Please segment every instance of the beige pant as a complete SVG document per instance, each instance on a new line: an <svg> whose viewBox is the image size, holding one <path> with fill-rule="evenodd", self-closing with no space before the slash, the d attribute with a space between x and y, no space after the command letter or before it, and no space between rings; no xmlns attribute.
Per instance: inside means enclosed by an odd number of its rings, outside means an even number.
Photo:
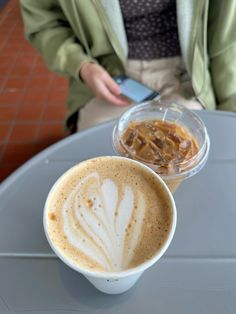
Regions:
<svg viewBox="0 0 236 314"><path fill-rule="evenodd" d="M157 91L161 94L161 99L170 101L171 100L181 104L191 109L202 109L201 105L195 98L190 79L183 65L181 57L175 57L169 58L148 61L132 60L127 60L126 71L126 75L146 85L152 89ZM119 116L131 106L119 107L95 98L94 98L86 104L80 111L78 123L78 130L81 130L90 127L99 123L114 119Z"/></svg>

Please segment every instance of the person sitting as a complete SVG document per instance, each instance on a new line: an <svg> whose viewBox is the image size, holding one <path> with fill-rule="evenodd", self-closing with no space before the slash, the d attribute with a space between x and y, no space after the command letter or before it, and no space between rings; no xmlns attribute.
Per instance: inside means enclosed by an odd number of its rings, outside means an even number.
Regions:
<svg viewBox="0 0 236 314"><path fill-rule="evenodd" d="M130 106L130 102L122 97L120 88L113 78L118 75L128 75L155 90L160 92L161 98L178 102L192 109L215 109L236 111L236 1L204 0L194 1L174 0L119 0L68 1L58 0L20 0L25 29L26 37L39 52L43 54L46 63L51 70L68 77L69 83L69 91L68 102L69 113L66 119L66 125L73 132L78 128L83 129L104 121L117 117Z"/></svg>

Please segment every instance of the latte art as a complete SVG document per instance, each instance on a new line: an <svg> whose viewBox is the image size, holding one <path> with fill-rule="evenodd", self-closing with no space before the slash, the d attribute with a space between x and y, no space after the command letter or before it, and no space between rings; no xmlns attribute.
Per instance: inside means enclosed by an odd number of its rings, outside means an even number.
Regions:
<svg viewBox="0 0 236 314"><path fill-rule="evenodd" d="M131 161L120 163L115 159L107 157L106 163L101 163L99 158L91 160L88 167L88 161L85 167L82 163L74 168L61 182L49 198L48 227L48 233L54 245L60 249L63 254L75 262L88 268L109 272L117 272L134 267L152 257L163 244L168 236L172 217L169 206L166 202L161 189L152 177L154 175L134 167L127 167Z"/></svg>
<svg viewBox="0 0 236 314"><path fill-rule="evenodd" d="M78 249L90 258L97 262L100 266L108 271L119 271L126 268L131 260L138 242L138 235L140 234L145 213L145 201L141 191L136 192L128 185L124 186L123 191L118 191L118 186L110 179L105 179L102 183L98 173L94 172L82 180L75 189L73 189L63 206L64 232L69 242ZM135 232L130 231L135 228Z"/></svg>

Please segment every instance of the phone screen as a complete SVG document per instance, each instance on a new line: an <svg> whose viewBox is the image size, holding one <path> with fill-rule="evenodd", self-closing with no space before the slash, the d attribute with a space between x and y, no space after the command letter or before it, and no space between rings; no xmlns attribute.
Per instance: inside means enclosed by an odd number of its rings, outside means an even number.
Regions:
<svg viewBox="0 0 236 314"><path fill-rule="evenodd" d="M144 85L128 77L123 77L125 78L117 78L116 81L120 87L121 89L122 94L133 100L138 103L142 101L155 92Z"/></svg>

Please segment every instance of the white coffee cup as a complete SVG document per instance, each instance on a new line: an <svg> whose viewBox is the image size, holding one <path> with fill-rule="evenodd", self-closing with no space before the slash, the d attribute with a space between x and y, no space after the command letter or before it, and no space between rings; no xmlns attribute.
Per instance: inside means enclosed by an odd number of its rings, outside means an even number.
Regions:
<svg viewBox="0 0 236 314"><path fill-rule="evenodd" d="M122 293L130 289L137 281L144 271L150 267L158 261L165 252L170 244L172 240L176 227L177 215L175 202L171 193L164 181L161 178L161 177L148 167L140 162L133 160L129 160L129 162L137 165L141 168L148 172L151 172L162 187L166 197L169 201L171 207L172 215L172 221L168 235L166 240L161 247L154 256L143 263L134 268L122 271L116 272L102 272L95 270L91 270L82 267L69 258L62 254L61 250L56 247L49 236L47 224L48 226L49 201L50 195L51 195L63 179L71 169L61 176L55 183L51 189L49 193L45 204L44 211L43 224L46 237L52 249L59 258L66 264L73 269L84 275L97 289L105 293L110 294L117 294ZM119 157L115 156L111 158L115 158L120 160L127 159L124 157Z"/></svg>

